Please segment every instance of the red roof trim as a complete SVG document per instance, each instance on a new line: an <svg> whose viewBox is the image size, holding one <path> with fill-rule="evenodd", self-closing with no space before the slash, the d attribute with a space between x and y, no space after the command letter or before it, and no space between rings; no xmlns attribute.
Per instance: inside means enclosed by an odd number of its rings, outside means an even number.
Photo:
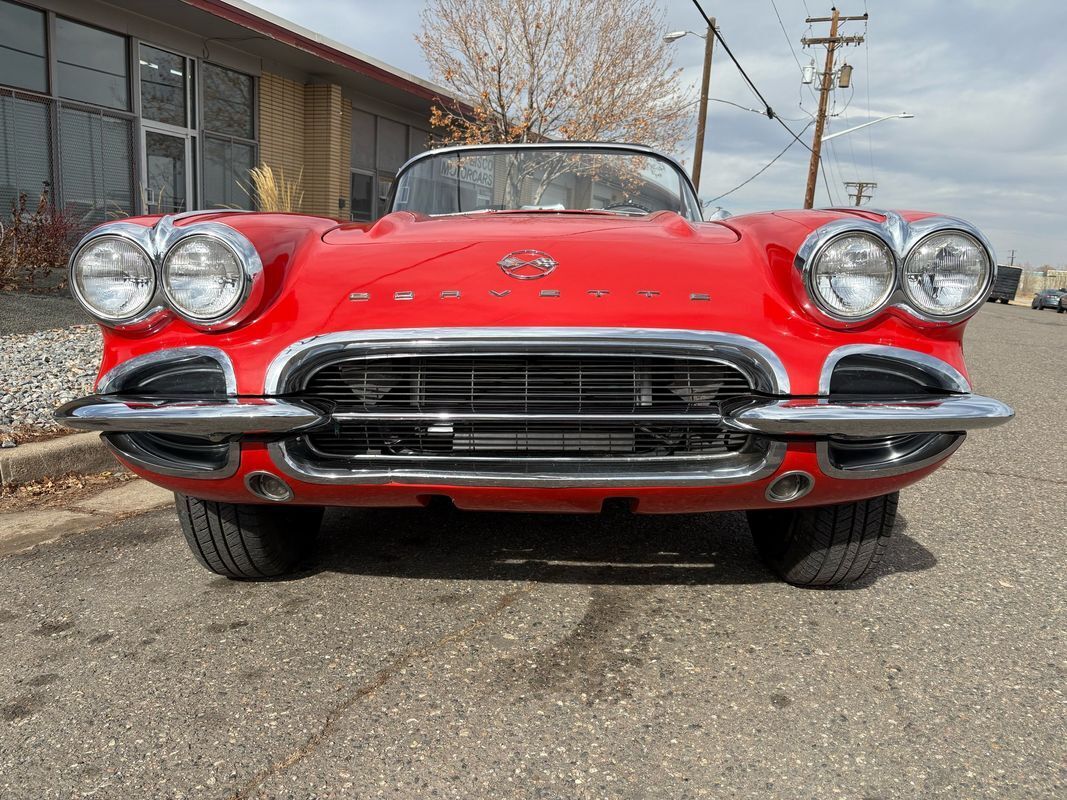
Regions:
<svg viewBox="0 0 1067 800"><path fill-rule="evenodd" d="M261 17L219 0L182 0L187 4L218 17L263 34L270 38L304 51L322 59L367 76L380 82L430 101L438 100L451 101L449 97L440 97L436 92L363 60L357 58L287 29Z"/></svg>

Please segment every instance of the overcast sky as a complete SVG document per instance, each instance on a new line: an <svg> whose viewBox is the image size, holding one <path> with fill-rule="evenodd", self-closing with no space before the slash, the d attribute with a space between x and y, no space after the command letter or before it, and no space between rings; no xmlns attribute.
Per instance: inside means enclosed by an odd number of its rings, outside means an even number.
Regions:
<svg viewBox="0 0 1067 800"><path fill-rule="evenodd" d="M890 113L910 112L916 119L886 121L827 143L822 164L836 205L847 202L843 181L874 180L879 184L871 207L923 209L962 217L977 223L989 236L1003 264L1014 247L1017 263L1065 265L1067 256L1067 50L1060 37L1067 28L1067 3L1062 0L953 0L839 0L842 14L870 13L869 23L849 22L843 33L866 34L865 45L845 48L844 56L854 67L852 89L836 91L833 101L839 114L830 121L830 133ZM825 58L824 48L802 49L798 41L807 32L806 15L828 16L830 3L817 0L775 0L785 31L779 24L771 0L702 1L736 56L778 114L796 131L804 127L817 106L813 93L801 85L798 65ZM264 8L417 75L431 77L414 38L423 0L252 0ZM790 140L788 132L764 117L712 102L700 195L706 199L728 191L769 162ZM802 206L809 152L798 144L763 174L744 187L715 202L733 213ZM716 50L710 95L754 108L759 105L721 49ZM671 46L687 83L698 84L704 42L690 35ZM690 0L662 0L668 28L702 30L703 23ZM829 205L826 186L821 179L815 205ZM691 164L692 142L678 156ZM814 25L812 35L825 35L826 25Z"/></svg>

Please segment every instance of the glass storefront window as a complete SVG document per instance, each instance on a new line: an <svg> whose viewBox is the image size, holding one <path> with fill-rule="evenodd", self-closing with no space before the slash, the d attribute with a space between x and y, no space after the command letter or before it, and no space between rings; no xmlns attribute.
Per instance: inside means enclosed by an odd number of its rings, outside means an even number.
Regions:
<svg viewBox="0 0 1067 800"><path fill-rule="evenodd" d="M5 1L0 0L0 83L38 92L47 92L47 57L45 31L45 16L43 12Z"/></svg>
<svg viewBox="0 0 1067 800"><path fill-rule="evenodd" d="M209 63L203 63L201 70L201 80L203 96L202 127L214 132L240 138L251 139L255 138L253 87L253 77Z"/></svg>
<svg viewBox="0 0 1067 800"><path fill-rule="evenodd" d="M361 169L372 170L376 168L376 118L372 114L354 109L352 113L351 162L352 169Z"/></svg>
<svg viewBox="0 0 1067 800"><path fill-rule="evenodd" d="M39 197L52 178L50 147L50 120L49 107L44 103L7 94L0 94L0 218L6 218L19 195L25 193L30 207L35 206Z"/></svg>
<svg viewBox="0 0 1067 800"><path fill-rule="evenodd" d="M127 53L125 37L58 17L55 21L55 49L57 64L57 90L61 97L107 107L125 110L129 108Z"/></svg>
<svg viewBox="0 0 1067 800"><path fill-rule="evenodd" d="M237 208L248 209L252 207L250 194L251 190L250 170L255 166L255 148L250 144L207 136L204 140L203 150L204 156L204 208Z"/></svg>
<svg viewBox="0 0 1067 800"><path fill-rule="evenodd" d="M61 183L64 208L83 227L133 214L133 153L131 120L107 115L101 112L65 107L60 110L60 150L63 168L57 179Z"/></svg>
<svg viewBox="0 0 1067 800"><path fill-rule="evenodd" d="M408 134L406 125L383 118L379 118L378 133L378 169L395 173L408 158Z"/></svg>
<svg viewBox="0 0 1067 800"><path fill-rule="evenodd" d="M372 174L361 172L352 172L350 184L350 215L353 220L362 221L370 221L374 216L374 198L373 194L374 178Z"/></svg>
<svg viewBox="0 0 1067 800"><path fill-rule="evenodd" d="M146 179L148 190L148 213L179 213L187 209L186 184L187 155L186 138L153 131L145 131L145 148L147 167Z"/></svg>
<svg viewBox="0 0 1067 800"><path fill-rule="evenodd" d="M181 56L153 47L141 44L139 52L140 83L142 116L147 119L184 128L187 124L186 60Z"/></svg>

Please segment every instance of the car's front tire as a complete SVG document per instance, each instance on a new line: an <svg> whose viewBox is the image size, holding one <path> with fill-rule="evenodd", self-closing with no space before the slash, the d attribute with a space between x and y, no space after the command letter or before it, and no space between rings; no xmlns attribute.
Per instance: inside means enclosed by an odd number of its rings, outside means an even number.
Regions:
<svg viewBox="0 0 1067 800"><path fill-rule="evenodd" d="M254 580L281 576L289 572L308 555L321 523L324 510L320 507L274 506L217 502L175 494L176 506L181 527L187 542L197 560L208 570L229 578Z"/></svg>
<svg viewBox="0 0 1067 800"><path fill-rule="evenodd" d="M756 548L764 562L783 579L794 585L810 587L833 587L853 582L865 575L880 561L888 545L895 521L898 498L898 492L851 503L795 509L781 508L748 511L749 524Z"/></svg>

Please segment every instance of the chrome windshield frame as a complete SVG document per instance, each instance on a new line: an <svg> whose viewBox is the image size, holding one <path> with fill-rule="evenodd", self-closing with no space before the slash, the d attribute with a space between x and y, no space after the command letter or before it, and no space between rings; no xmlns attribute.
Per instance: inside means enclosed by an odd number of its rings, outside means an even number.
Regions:
<svg viewBox="0 0 1067 800"><path fill-rule="evenodd" d="M702 209L697 191L690 176L680 162L671 156L661 153L646 145L630 143L603 142L554 141L548 142L501 143L496 144L456 145L427 150L412 157L398 169L389 197L389 212L396 211L395 204L397 188L406 172L415 165L427 158L456 153L495 151L552 150L566 150L594 152L601 151L616 151L624 154L645 156L661 160L673 168L680 179L680 190L687 194L682 200L696 216L692 221L697 222L702 221ZM690 218L688 213L682 216Z"/></svg>

